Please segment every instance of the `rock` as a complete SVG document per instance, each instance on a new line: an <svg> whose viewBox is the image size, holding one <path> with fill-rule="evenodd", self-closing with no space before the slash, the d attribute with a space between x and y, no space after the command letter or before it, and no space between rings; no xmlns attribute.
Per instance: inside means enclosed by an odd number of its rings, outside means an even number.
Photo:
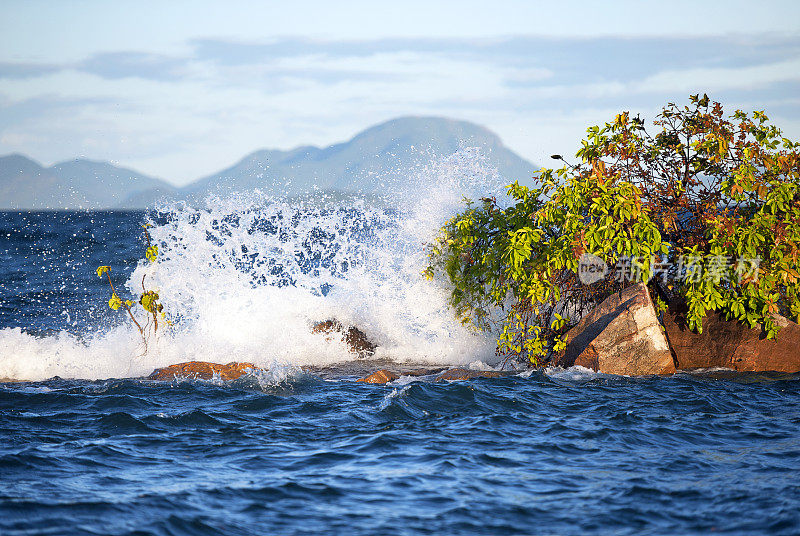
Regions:
<svg viewBox="0 0 800 536"><path fill-rule="evenodd" d="M207 380L217 376L226 381L234 380L250 372L262 369L251 363L241 363L235 362L224 364L192 361L171 365L164 368L158 369L149 375L147 379L152 380L170 381L177 377L181 377Z"/></svg>
<svg viewBox="0 0 800 536"><path fill-rule="evenodd" d="M701 335L688 329L685 316L688 308L682 303L674 301L663 318L669 344L673 351L678 368L685 369L720 367L741 371L752 371L761 372L772 371L793 373L800 372L800 325L776 314L776 323L781 327L775 340L768 340L762 337L761 330L751 328L734 320L729 321L716 312L710 312L703 322L703 331Z"/></svg>
<svg viewBox="0 0 800 536"><path fill-rule="evenodd" d="M333 319L315 324L312 328L312 332L317 333L331 334L337 332L342 334L345 342L349 346L350 351L362 357L367 357L373 355L377 346L368 339L365 333L353 326L345 327L338 320Z"/></svg>
<svg viewBox="0 0 800 536"><path fill-rule="evenodd" d="M378 384L384 384L399 378L399 375L391 371L385 369L381 369L363 378L357 380L357 382L369 383Z"/></svg>
<svg viewBox="0 0 800 536"><path fill-rule="evenodd" d="M507 376L516 373L513 371L479 371L460 368L455 368L446 371L435 378L435 381L445 381L468 380L480 377L494 378Z"/></svg>
<svg viewBox="0 0 800 536"><path fill-rule="evenodd" d="M428 376L446 371L446 367L439 367L437 368L420 368L401 372L401 375L409 376L413 377Z"/></svg>
<svg viewBox="0 0 800 536"><path fill-rule="evenodd" d="M646 286L640 283L610 296L583 318L567 333L567 345L562 356L556 359L555 364L566 367L577 365L604 373L626 375L670 374L676 371L673 358Z"/></svg>
<svg viewBox="0 0 800 536"><path fill-rule="evenodd" d="M444 381L467 380L482 377L487 377L491 378L507 376L517 372L511 371L478 371L461 368L455 368L442 372L442 368L434 369L423 368L399 373L387 369L382 369L356 381L358 382L384 384L397 379L401 376L410 376L414 377L438 375L432 381Z"/></svg>

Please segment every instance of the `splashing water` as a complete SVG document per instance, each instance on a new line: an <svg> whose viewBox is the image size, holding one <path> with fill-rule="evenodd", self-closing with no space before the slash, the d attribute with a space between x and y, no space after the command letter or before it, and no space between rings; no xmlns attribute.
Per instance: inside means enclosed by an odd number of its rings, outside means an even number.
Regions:
<svg viewBox="0 0 800 536"><path fill-rule="evenodd" d="M90 379L141 376L154 368L188 360L220 362L249 361L264 367L330 364L354 359L343 341L313 333L311 327L317 322L335 318L345 324L357 326L378 346L376 357L402 362L448 364L495 363L493 335L476 333L460 324L447 306L447 288L420 276L426 262L425 246L449 217L462 207L462 199L501 194L503 181L476 150L465 149L447 158L437 159L376 202L352 196L319 196L291 199L270 197L257 192L207 200L204 209L178 204L162 207L151 218L151 236L160 249L158 264L139 263L125 284L136 295L144 278L148 288L156 288L176 324L150 340L145 351L137 331L125 322L99 328L37 336L28 333L25 325L0 330L0 377L35 380L55 376Z"/></svg>

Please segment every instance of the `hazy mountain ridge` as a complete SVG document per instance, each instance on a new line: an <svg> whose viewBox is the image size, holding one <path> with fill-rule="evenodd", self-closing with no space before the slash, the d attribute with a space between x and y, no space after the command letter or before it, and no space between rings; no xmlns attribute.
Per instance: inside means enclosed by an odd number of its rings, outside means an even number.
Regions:
<svg viewBox="0 0 800 536"><path fill-rule="evenodd" d="M287 151L266 149L253 152L228 168L197 180L182 188L177 188L162 180L105 162L73 160L46 168L21 154L0 157L0 209L144 208L163 198L197 200L213 193L220 194L257 189L277 194L296 195L315 189L326 191L375 193L394 184L399 184L415 170L420 169L434 156L448 156L463 147L479 147L504 178L528 182L537 168L504 146L496 134L477 124L438 117L401 117L366 129L347 141L326 147L302 146Z"/></svg>
<svg viewBox="0 0 800 536"><path fill-rule="evenodd" d="M78 159L58 163L50 167L45 167L24 155L12 154L0 158L0 209L9 210L65 209L102 209L126 206L126 200L132 195L152 189L159 189L169 195L175 195L177 189L164 181L127 168L118 167L106 162Z"/></svg>

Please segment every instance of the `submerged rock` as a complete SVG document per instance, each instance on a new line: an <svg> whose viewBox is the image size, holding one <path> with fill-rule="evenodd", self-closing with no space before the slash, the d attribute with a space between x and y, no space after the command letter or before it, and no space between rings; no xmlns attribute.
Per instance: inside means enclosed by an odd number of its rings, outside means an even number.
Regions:
<svg viewBox="0 0 800 536"><path fill-rule="evenodd" d="M768 340L762 336L761 330L751 328L734 320L727 320L716 312L710 312L703 322L703 333L698 334L688 328L685 317L687 309L684 304L672 303L669 310L664 316L664 323L669 343L674 353L678 368L687 369L721 367L741 371L767 372L772 371L792 373L800 371L800 325L776 314L776 323L781 327L775 340Z"/></svg>
<svg viewBox="0 0 800 536"><path fill-rule="evenodd" d="M556 360L556 364L565 367L578 365L603 373L626 375L670 374L676 371L672 355L646 287L641 283L627 288L620 293L614 293L583 318L567 333L567 345L562 356Z"/></svg>
<svg viewBox="0 0 800 536"><path fill-rule="evenodd" d="M178 377L182 378L201 379L206 380L218 377L226 381L234 380L248 373L262 369L251 363L241 363L235 362L224 364L193 361L171 365L162 369L157 369L146 378L150 380L155 380L170 381Z"/></svg>
<svg viewBox="0 0 800 536"><path fill-rule="evenodd" d="M335 319L325 321L315 324L312 328L312 332L330 335L334 333L341 333L345 342L349 346L350 351L362 357L367 357L373 355L377 346L369 340L364 332L353 326L346 327Z"/></svg>

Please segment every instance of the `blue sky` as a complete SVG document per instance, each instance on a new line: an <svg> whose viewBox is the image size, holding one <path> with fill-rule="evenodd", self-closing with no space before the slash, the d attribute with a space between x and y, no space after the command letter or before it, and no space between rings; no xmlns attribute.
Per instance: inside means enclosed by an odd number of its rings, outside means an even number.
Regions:
<svg viewBox="0 0 800 536"><path fill-rule="evenodd" d="M800 1L743 1L613 2L395 2L385 5L374 2L171 2L166 7L155 2L0 2L0 154L20 151L46 164L76 157L111 160L180 185L229 165L248 152L265 147L286 149L301 144L326 145L345 140L370 125L402 115L439 115L475 121L497 132L508 146L530 160L544 164L551 153L573 154L586 128L626 110L651 118L666 101L684 102L689 93L706 92L729 108L762 109L791 137L800 138Z"/></svg>

